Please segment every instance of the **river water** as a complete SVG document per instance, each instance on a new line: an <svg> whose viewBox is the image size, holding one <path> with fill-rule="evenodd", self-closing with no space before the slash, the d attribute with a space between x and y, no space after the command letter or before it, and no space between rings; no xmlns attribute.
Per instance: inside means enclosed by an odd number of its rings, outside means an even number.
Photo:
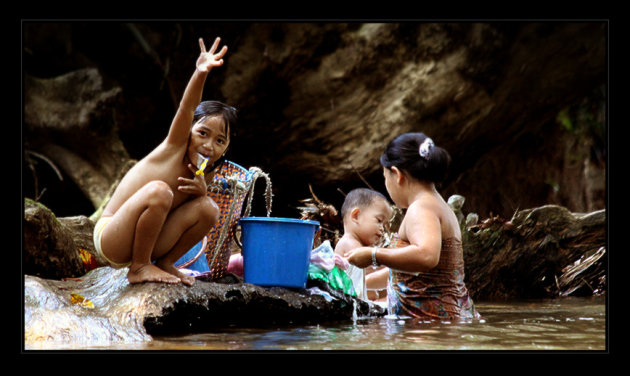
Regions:
<svg viewBox="0 0 630 376"><path fill-rule="evenodd" d="M601 297L577 298L573 297L544 300L497 302L476 302L477 308L483 317L483 321L471 323L432 323L396 317L363 318L327 324L279 326L260 328L229 327L210 332L182 336L156 337L147 342L83 348L79 350L120 350L173 351L219 350L262 351L296 350L300 351L319 350L345 351L352 350L384 351L393 350L446 350L450 351L473 350L525 350L529 351L536 350L604 351L608 349L606 298Z"/></svg>

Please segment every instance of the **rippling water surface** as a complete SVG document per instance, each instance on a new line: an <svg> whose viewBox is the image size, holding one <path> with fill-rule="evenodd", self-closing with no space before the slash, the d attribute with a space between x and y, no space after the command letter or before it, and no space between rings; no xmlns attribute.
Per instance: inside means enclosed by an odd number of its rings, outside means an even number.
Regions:
<svg viewBox="0 0 630 376"><path fill-rule="evenodd" d="M352 320L338 323L314 325L281 326L264 328L225 328L214 332L174 337L154 337L152 341L141 344L110 346L106 349L139 350L296 350L573 350L607 350L605 297L593 297L511 302L478 302L477 307L483 318L483 322L467 323L427 323L417 320L388 317Z"/></svg>

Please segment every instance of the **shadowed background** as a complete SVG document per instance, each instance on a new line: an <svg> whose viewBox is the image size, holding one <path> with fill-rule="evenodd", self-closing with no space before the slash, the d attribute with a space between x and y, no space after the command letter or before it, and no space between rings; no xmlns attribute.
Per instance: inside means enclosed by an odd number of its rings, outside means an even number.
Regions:
<svg viewBox="0 0 630 376"><path fill-rule="evenodd" d="M445 198L456 193L466 197L463 212L476 212L483 218L492 214L510 218L515 210L555 203L575 212L587 212L605 208L607 59L607 22L390 22L386 23L216 22L75 22L23 22L24 124L23 196L39 200L60 216L91 215L131 161L142 158L165 137L199 53L198 38L203 37L208 46L217 35L229 48L224 65L212 71L206 83L203 99L221 100L239 109L239 118L228 158L246 167L255 166L270 174L274 190L273 216L298 217L299 200L310 197L309 183L319 198L339 208L347 191L368 185L386 194L378 159L388 141L402 132L423 131L451 153L454 162L441 190ZM264 215L263 182L259 184L252 215Z"/></svg>

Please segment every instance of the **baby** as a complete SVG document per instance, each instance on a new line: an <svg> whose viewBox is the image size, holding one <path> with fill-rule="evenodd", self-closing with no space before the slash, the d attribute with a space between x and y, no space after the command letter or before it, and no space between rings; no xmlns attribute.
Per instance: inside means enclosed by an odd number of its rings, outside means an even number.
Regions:
<svg viewBox="0 0 630 376"><path fill-rule="evenodd" d="M201 51L196 63L196 68L186 88L165 140L133 167L124 177L114 192L94 230L95 249L114 267L130 267L127 276L130 283L153 282L194 284L194 278L183 274L173 264L202 238L218 220L219 210L217 205L207 194L207 185L213 177L212 171L225 154L230 141L229 127L236 117L235 109L215 101L200 102L206 77L211 69L222 65L227 46L216 52L221 39L217 38L207 53L203 41L199 40Z"/></svg>
<svg viewBox="0 0 630 376"><path fill-rule="evenodd" d="M376 245L385 233L385 227L392 216L392 209L388 201L381 193L365 188L360 188L350 191L346 197L341 209L341 214L344 225L344 234L335 247L335 253L343 257L347 257L351 250L361 247ZM350 268L346 272L353 282L358 299L367 299L365 280L365 274L363 269L350 265Z"/></svg>

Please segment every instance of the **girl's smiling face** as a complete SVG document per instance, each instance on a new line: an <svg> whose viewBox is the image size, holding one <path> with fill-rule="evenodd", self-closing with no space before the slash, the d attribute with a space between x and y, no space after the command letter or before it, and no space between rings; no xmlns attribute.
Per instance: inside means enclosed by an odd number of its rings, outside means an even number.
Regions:
<svg viewBox="0 0 630 376"><path fill-rule="evenodd" d="M188 149L188 157L192 164L199 168L204 158L208 159L206 169L211 167L226 151L230 141L224 120L221 116L208 116L201 119L191 127L191 136Z"/></svg>

